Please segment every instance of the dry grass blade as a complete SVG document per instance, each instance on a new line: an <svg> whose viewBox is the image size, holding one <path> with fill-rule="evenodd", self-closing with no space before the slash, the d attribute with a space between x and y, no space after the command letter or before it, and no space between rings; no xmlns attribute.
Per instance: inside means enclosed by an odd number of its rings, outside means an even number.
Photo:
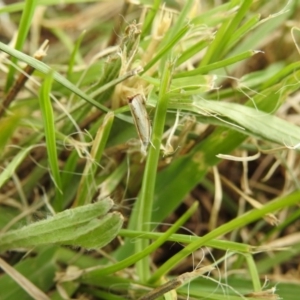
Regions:
<svg viewBox="0 0 300 300"><path fill-rule="evenodd" d="M17 79L14 84L11 88L6 96L0 104L0 119L4 114L5 112L8 108L19 92L25 84L29 77L34 71L35 70L32 66L28 65L27 65ZM49 42L47 39L33 56L36 59L41 61L46 55L46 54L48 47Z"/></svg>
<svg viewBox="0 0 300 300"><path fill-rule="evenodd" d="M26 292L36 300L50 300L50 299L47 295L20 273L15 269L8 264L1 258L0 259L0 266L13 280L17 282L19 286L23 288Z"/></svg>
<svg viewBox="0 0 300 300"><path fill-rule="evenodd" d="M195 270L191 272L188 272L184 273L160 286L154 289L145 295L139 298L139 300L153 300L158 298L164 294L168 292L176 289L186 284L196 278L202 275L215 269L215 267L211 266L207 266Z"/></svg>

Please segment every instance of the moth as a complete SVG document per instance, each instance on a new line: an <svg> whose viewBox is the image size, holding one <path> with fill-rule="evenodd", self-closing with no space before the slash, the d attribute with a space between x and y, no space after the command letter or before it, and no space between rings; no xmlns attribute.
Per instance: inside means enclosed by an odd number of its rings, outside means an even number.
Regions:
<svg viewBox="0 0 300 300"><path fill-rule="evenodd" d="M151 136L152 130L151 125L148 114L146 108L146 102L144 96L140 94L136 94L136 95L132 97L128 97L128 103L133 119L139 138L141 142L141 151L144 156L146 156L149 143L151 143L150 138L151 140Z"/></svg>

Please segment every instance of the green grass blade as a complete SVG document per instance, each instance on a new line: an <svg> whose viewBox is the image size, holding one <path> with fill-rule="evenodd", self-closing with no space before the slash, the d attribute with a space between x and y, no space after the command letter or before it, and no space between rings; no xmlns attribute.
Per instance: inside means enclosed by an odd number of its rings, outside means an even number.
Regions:
<svg viewBox="0 0 300 300"><path fill-rule="evenodd" d="M209 45L209 42L211 42L211 38L207 38L206 40L200 41L196 43L181 54L181 55L176 62L176 66L178 66L180 65L189 59Z"/></svg>
<svg viewBox="0 0 300 300"><path fill-rule="evenodd" d="M34 147L28 147L30 148L25 148L18 152L18 153L12 160L5 168L1 173L0 176L0 188L9 180L16 170L17 168L24 159L32 149Z"/></svg>
<svg viewBox="0 0 300 300"><path fill-rule="evenodd" d="M143 73L147 72L153 65L167 53L171 50L173 46L177 44L182 37L185 36L190 29L191 28L189 24L187 24L173 37L169 43L160 50L159 51L155 56L144 68Z"/></svg>
<svg viewBox="0 0 300 300"><path fill-rule="evenodd" d="M236 31L240 23L247 13L248 12L253 1L252 0L249 0L245 1L239 1L240 6L236 14L232 20L231 21L224 34L220 44L219 45L220 48L215 51L214 56L213 54L212 60L219 59L228 50L227 46L230 40L230 37L232 37Z"/></svg>
<svg viewBox="0 0 300 300"><path fill-rule="evenodd" d="M77 151L73 151L69 156L62 170L61 174L62 188L64 196L63 199L63 206L64 208L69 206L72 201L74 200L79 182L80 179L76 177L76 172L78 165L79 156Z"/></svg>
<svg viewBox="0 0 300 300"><path fill-rule="evenodd" d="M17 50L21 50L27 37L31 25L31 21L38 1L36 0L26 0L24 6L21 19L20 21L18 34L15 47ZM17 62L17 58L13 56L12 61L13 64L10 65L9 72L7 78L6 86L5 88L6 92L10 89L13 83L14 79L15 70L14 66Z"/></svg>
<svg viewBox="0 0 300 300"><path fill-rule="evenodd" d="M252 254L255 250L255 247L246 244L228 241L226 240L219 240L215 239L207 242L205 246L225 251L232 251ZM155 240L162 236L165 233L155 232L141 232L132 230L122 229L119 233L120 236L134 238L138 237L144 239ZM181 234L173 234L167 238L167 241L178 242L178 243L189 244L196 241L200 241L201 237L191 235Z"/></svg>
<svg viewBox="0 0 300 300"><path fill-rule="evenodd" d="M273 76L267 80L261 83L261 89L263 89L263 90L268 88L271 87L276 84L281 80L282 80L287 77L287 76L300 69L300 65L299 61L294 63L289 64L283 68Z"/></svg>
<svg viewBox="0 0 300 300"><path fill-rule="evenodd" d="M253 257L253 255L247 254L245 256L247 263L249 272L252 280L253 286L253 291L254 291L258 292L262 290L262 286L261 286L259 274L257 269L255 261Z"/></svg>
<svg viewBox="0 0 300 300"><path fill-rule="evenodd" d="M238 11L234 17L230 19L223 23L221 27L218 31L214 40L209 47L205 55L201 61L200 67L203 67L209 64L217 61L223 57L225 48L230 39L237 27L240 22L248 10L252 3L252 0L247 0L249 1L238 2L242 4L241 5ZM237 1L231 1L231 7L233 8Z"/></svg>
<svg viewBox="0 0 300 300"><path fill-rule="evenodd" d="M161 1L159 0L154 0L153 3L153 4L148 13L146 16L145 20L143 24L141 36L141 38L143 38L147 35L149 34L150 29L152 25L156 15L157 15L158 10L161 3Z"/></svg>
<svg viewBox="0 0 300 300"><path fill-rule="evenodd" d="M62 189L61 178L58 161L58 153L56 145L56 139L54 118L54 114L50 98L52 82L52 74L49 74L45 79L40 89L39 98L40 107L44 126L44 128L48 158L48 162L56 189L56 196L55 200L52 204L56 211L61 211L62 207Z"/></svg>
<svg viewBox="0 0 300 300"><path fill-rule="evenodd" d="M266 41L275 30L288 20L294 9L292 6L297 2L291 1L286 2L288 3L281 3L282 8L285 6L284 12L276 13L273 15L268 16L260 21L257 28L253 31L237 44L231 51L231 55L242 52L248 49L254 49L261 45L262 41Z"/></svg>
<svg viewBox="0 0 300 300"><path fill-rule="evenodd" d="M251 30L255 28L259 23L260 17L261 17L260 14L258 14L253 16L248 20L239 28L235 31L227 45L227 47L226 51L230 50L231 48L243 38L243 36Z"/></svg>
<svg viewBox="0 0 300 300"><path fill-rule="evenodd" d="M176 19L172 26L167 33L162 42L162 45L165 47L166 44L173 44L172 40L176 40L176 36L180 36L183 35L179 32L182 32L187 26L191 27L190 26L189 24L185 25L188 19L188 15L195 4L195 1L186 1L179 15Z"/></svg>
<svg viewBox="0 0 300 300"><path fill-rule="evenodd" d="M25 4L24 0L23 2L10 4L6 5L5 6L0 8L0 14L5 13L11 13L18 12L24 10ZM39 0L37 4L40 5L51 6L59 4L61 4L59 1L55 0ZM84 3L95 2L94 0L64 0L64 4ZM30 3L31 0L29 0Z"/></svg>
<svg viewBox="0 0 300 300"><path fill-rule="evenodd" d="M68 52L69 52L70 58L70 62L71 64L73 59L77 59L78 60L78 64L84 64L84 61L79 52L77 51L76 46L74 48L74 44L70 36L63 31L59 29L52 29L52 32L65 47ZM82 39L80 36L79 39ZM74 51L75 49L75 53Z"/></svg>
<svg viewBox="0 0 300 300"><path fill-rule="evenodd" d="M0 126L1 130L0 141L0 153L3 153L3 151L5 147L9 141L11 139L14 132L17 128L22 120L22 119L26 117L28 113L25 108L24 110L19 109L18 111L14 110L14 112L12 115L8 115L5 117L0 119ZM0 158L2 159L1 155Z"/></svg>
<svg viewBox="0 0 300 300"><path fill-rule="evenodd" d="M203 66L191 71L187 71L179 73L174 76L174 78L186 77L191 76L203 74L205 74L213 70L219 69L234 64L238 62L246 59L260 52L256 51L250 50L245 52L244 52L235 56L219 61L214 63Z"/></svg>
<svg viewBox="0 0 300 300"><path fill-rule="evenodd" d="M73 50L71 54L70 60L68 65L67 78L69 79L71 76L73 72L74 66L76 62L77 61L81 61L82 59L79 55L79 49L83 39L86 32L87 31L83 31L77 39Z"/></svg>
<svg viewBox="0 0 300 300"><path fill-rule="evenodd" d="M167 93L170 85L171 77L172 65L169 61L164 67L162 77L158 103L156 109L153 127L152 140L152 144L150 147L145 169L141 191L135 206L136 210L136 214L131 215L133 216L129 223L134 224L135 230L143 230L147 231L150 230L151 214L153 207L154 192L156 176L156 171L159 158L160 148L165 121L168 103L168 97ZM149 260L147 258L138 262L137 269L141 280L144 281L149 277ZM148 246L148 241L138 241L135 246L135 252L138 253Z"/></svg>

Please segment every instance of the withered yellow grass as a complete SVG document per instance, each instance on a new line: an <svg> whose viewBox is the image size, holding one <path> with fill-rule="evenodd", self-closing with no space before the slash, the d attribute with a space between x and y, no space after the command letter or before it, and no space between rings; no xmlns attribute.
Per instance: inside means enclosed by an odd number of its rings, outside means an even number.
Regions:
<svg viewBox="0 0 300 300"><path fill-rule="evenodd" d="M141 142L141 151L143 155L147 155L147 149L150 142L151 135L152 129L151 130L151 125L148 114L146 108L146 102L144 96L140 94L138 94L132 97L128 97L128 105L129 105L134 122L136 128Z"/></svg>

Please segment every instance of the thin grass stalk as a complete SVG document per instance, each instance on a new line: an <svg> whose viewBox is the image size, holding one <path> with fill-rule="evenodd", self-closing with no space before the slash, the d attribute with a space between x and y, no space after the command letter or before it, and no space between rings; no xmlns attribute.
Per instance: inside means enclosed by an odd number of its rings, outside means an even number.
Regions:
<svg viewBox="0 0 300 300"><path fill-rule="evenodd" d="M171 79L172 65L169 61L165 66L165 59L162 64L164 66L161 83L158 102L157 104L153 127L152 141L152 145L149 150L149 154L147 158L145 171L142 185L141 192L138 198L136 208L138 212L136 226L136 230L150 231L151 227L150 223L151 221L151 216L153 208L153 202L155 185L158 161L159 160L160 148L164 127L168 104L168 96L167 94ZM147 257L137 263L137 272L142 282L145 282L150 275L149 264L149 258ZM142 251L149 245L149 241L145 240L139 240L135 246L135 252L138 253Z"/></svg>

